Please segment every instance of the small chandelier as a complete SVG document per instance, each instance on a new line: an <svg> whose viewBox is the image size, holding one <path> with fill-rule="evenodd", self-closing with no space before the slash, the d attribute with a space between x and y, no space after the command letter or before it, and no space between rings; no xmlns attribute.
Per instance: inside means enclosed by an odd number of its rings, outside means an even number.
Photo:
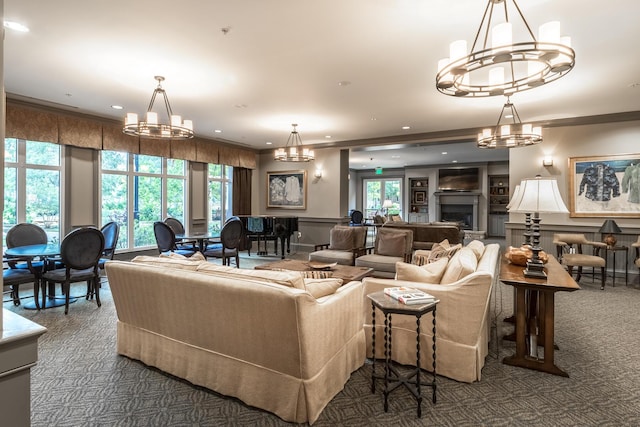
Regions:
<svg viewBox="0 0 640 427"><path fill-rule="evenodd" d="M294 162L308 162L314 160L314 151L302 147L302 142L298 131L296 130L297 124L292 124L293 129L287 140L285 147L276 149L274 155L275 161Z"/></svg>
<svg viewBox="0 0 640 427"><path fill-rule="evenodd" d="M127 113L123 130L123 133L133 136L138 136L142 138L157 139L186 139L193 138L194 134L193 129L193 124L191 120L182 120L181 116L173 114L167 95L160 83L165 79L161 75L153 77L158 81L158 85L154 91L146 113L146 121L138 121L138 115L135 113ZM160 93L163 97L169 124L159 122L157 113L152 111L156 96Z"/></svg>
<svg viewBox="0 0 640 427"><path fill-rule="evenodd" d="M487 128L478 134L478 148L512 148L532 145L542 142L541 127L534 127L530 124L522 124L514 104L512 104L508 98L502 109L495 128ZM504 122L503 119L512 119L511 123Z"/></svg>
<svg viewBox="0 0 640 427"><path fill-rule="evenodd" d="M507 96L543 85L558 79L568 73L575 66L575 52L571 47L570 37L560 37L560 23L554 20L539 27L537 40L515 0L489 0L480 25L471 49L471 53L467 53L467 40L454 41L450 46L450 57L438 61L438 72L436 76L436 88L443 94L460 97L483 97L501 95ZM507 3L512 1L531 40L512 43L512 24L509 19ZM501 3L504 7L504 22L491 27L493 18L494 6ZM485 37L480 46L478 42L481 34Z"/></svg>

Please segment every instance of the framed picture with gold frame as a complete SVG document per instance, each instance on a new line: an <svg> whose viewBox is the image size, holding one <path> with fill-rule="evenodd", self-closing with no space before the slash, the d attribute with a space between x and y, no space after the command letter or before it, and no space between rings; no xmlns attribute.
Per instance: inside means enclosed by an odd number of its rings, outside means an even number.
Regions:
<svg viewBox="0 0 640 427"><path fill-rule="evenodd" d="M640 154L625 154L621 155L612 155L569 158L569 208L571 217L633 217L640 218Z"/></svg>
<svg viewBox="0 0 640 427"><path fill-rule="evenodd" d="M307 188L307 170L297 170L295 171L281 171L267 172L267 208L298 209L306 210Z"/></svg>

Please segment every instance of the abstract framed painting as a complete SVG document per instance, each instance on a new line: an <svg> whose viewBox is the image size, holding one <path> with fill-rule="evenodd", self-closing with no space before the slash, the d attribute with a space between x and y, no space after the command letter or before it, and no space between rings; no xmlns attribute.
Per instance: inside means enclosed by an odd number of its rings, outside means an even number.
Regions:
<svg viewBox="0 0 640 427"><path fill-rule="evenodd" d="M582 157L569 157L569 173L570 217L633 217L640 218L640 154L615 155Z"/></svg>
<svg viewBox="0 0 640 427"><path fill-rule="evenodd" d="M297 170L295 171L283 171L267 172L267 208L298 209L306 209L307 189L307 170Z"/></svg>

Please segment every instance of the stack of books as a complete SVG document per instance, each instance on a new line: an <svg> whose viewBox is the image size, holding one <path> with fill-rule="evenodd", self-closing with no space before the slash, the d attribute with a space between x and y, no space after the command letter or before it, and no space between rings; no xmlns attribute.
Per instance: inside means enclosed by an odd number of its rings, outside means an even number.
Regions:
<svg viewBox="0 0 640 427"><path fill-rule="evenodd" d="M435 301L435 297L429 294L419 290L413 288L403 287L393 287L389 288L385 288L384 293L404 304L410 305L419 304L426 304L431 303Z"/></svg>

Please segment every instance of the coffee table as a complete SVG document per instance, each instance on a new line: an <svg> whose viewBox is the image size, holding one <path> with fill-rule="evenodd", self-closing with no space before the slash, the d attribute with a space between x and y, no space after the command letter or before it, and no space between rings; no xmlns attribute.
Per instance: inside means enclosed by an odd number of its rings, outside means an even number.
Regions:
<svg viewBox="0 0 640 427"><path fill-rule="evenodd" d="M332 273L332 277L341 279L345 282L354 281L359 281L373 272L373 268L341 265L335 265L329 269ZM303 271L311 271L315 270L308 266L308 261L300 260L285 259L255 266L254 269L261 270L280 270Z"/></svg>

